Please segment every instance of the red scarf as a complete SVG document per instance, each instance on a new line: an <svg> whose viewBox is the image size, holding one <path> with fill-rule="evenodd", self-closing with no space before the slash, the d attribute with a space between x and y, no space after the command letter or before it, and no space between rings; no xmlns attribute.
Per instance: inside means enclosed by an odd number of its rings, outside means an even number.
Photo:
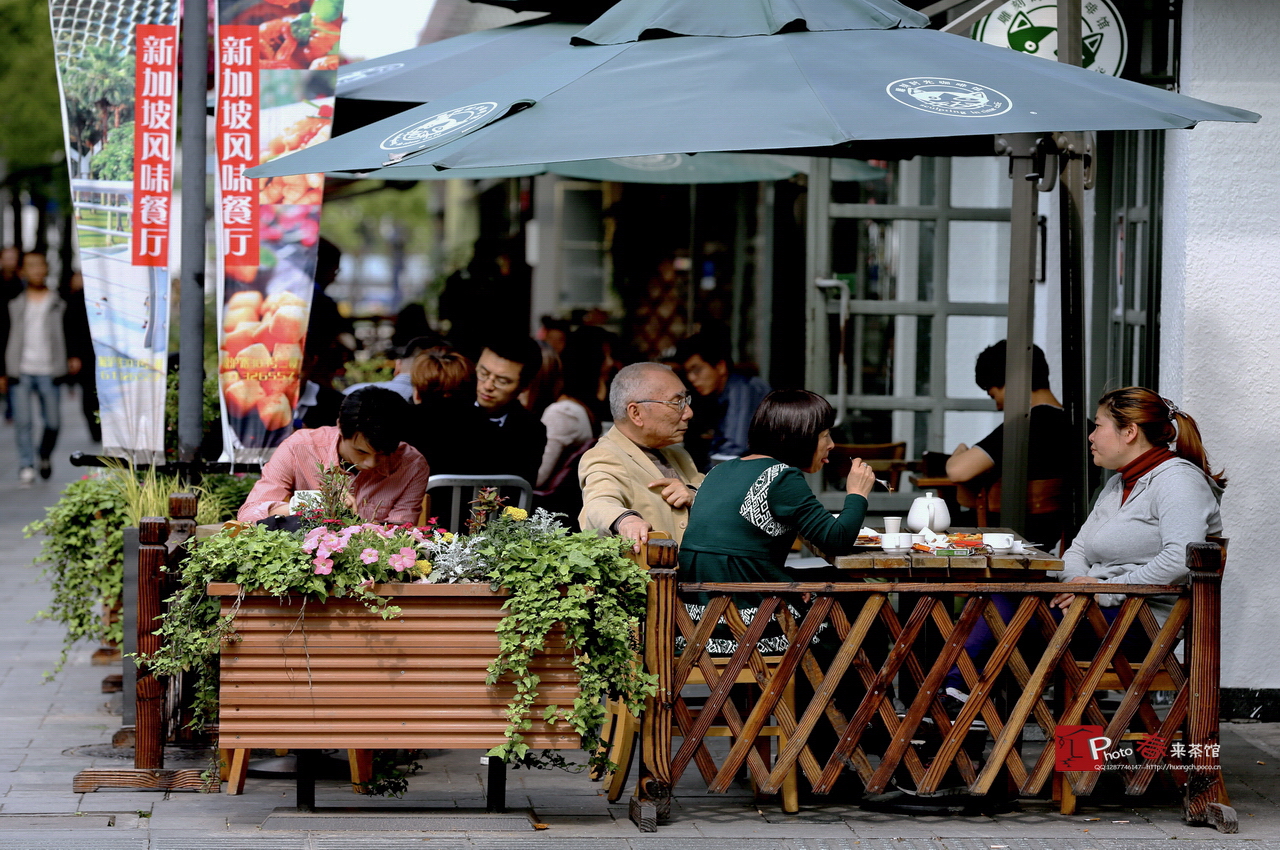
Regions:
<svg viewBox="0 0 1280 850"><path fill-rule="evenodd" d="M1147 451L1130 463L1118 469L1123 481L1122 504L1126 501L1138 479L1165 462L1179 456L1165 447L1156 447Z"/></svg>

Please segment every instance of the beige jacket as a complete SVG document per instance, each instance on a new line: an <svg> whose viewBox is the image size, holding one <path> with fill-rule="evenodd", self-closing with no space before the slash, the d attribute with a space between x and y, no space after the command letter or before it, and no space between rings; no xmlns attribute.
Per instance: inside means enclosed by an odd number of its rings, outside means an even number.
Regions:
<svg viewBox="0 0 1280 850"><path fill-rule="evenodd" d="M578 518L583 529L609 530L614 522L626 511L635 510L658 531L667 532L678 544L688 524L688 509L674 509L655 491L648 489L647 485L663 476L645 452L614 427L583 455L579 468L579 481L583 494L583 508ZM698 486L705 476L698 472L690 455L680 444L659 450L686 484Z"/></svg>

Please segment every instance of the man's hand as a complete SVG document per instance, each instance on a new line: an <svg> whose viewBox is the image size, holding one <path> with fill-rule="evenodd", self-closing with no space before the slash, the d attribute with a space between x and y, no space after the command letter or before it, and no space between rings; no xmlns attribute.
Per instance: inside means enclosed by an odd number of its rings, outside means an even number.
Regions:
<svg viewBox="0 0 1280 850"><path fill-rule="evenodd" d="M677 509L686 508L693 503L694 493L679 478L663 478L649 483L647 487L654 490L659 490L662 497L668 504Z"/></svg>
<svg viewBox="0 0 1280 850"><path fill-rule="evenodd" d="M0 376L0 393L8 392L9 388L9 381L7 376Z"/></svg>
<svg viewBox="0 0 1280 850"><path fill-rule="evenodd" d="M282 516L288 516L292 514L292 512L288 503L281 503L270 508L267 515Z"/></svg>
<svg viewBox="0 0 1280 850"><path fill-rule="evenodd" d="M1050 607L1057 607L1064 610L1069 607L1076 597L1074 593L1063 592L1054 596L1050 602ZM1067 580L1067 583L1100 583L1100 579L1089 576L1077 576Z"/></svg>
<svg viewBox="0 0 1280 850"><path fill-rule="evenodd" d="M69 357L67 361L67 365L68 375L75 376L81 372L83 363L79 357Z"/></svg>
<svg viewBox="0 0 1280 850"><path fill-rule="evenodd" d="M651 524L638 515L631 515L620 521L617 526L617 532L619 536L630 538L634 541L632 551L636 554L640 554L642 546L647 544L649 532L653 530Z"/></svg>

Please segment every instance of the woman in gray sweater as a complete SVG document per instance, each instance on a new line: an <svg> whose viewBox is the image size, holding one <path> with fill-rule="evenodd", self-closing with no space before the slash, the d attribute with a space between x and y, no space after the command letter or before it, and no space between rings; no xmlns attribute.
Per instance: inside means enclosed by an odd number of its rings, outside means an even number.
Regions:
<svg viewBox="0 0 1280 850"><path fill-rule="evenodd" d="M1186 564L1186 545L1222 533L1219 503L1226 480L1222 472L1212 473L1195 420L1149 388L1129 387L1107 393L1100 401L1090 442L1094 464L1120 473L1105 484L1087 520L1064 557L1064 567L1059 578L1066 583L1096 582L1126 584L1182 584L1190 577ZM1101 594L1094 597L1103 608L1113 608L1123 601L1123 594ZM1150 604L1161 623L1167 616L1171 603L1153 598ZM1057 594L1051 604L1065 609L1075 597L1071 592Z"/></svg>

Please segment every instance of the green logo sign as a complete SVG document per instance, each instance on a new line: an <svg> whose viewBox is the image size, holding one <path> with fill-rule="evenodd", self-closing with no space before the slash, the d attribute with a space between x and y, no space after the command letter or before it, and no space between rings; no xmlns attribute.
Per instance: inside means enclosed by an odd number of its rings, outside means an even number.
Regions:
<svg viewBox="0 0 1280 850"><path fill-rule="evenodd" d="M1006 47L1053 61L1057 60L1057 3L1040 0L1009 0L989 15L979 20L973 27L972 38L989 44ZM1082 64L1084 68L1119 77L1127 56L1127 36L1122 18L1111 0L1084 0L1082 7Z"/></svg>

